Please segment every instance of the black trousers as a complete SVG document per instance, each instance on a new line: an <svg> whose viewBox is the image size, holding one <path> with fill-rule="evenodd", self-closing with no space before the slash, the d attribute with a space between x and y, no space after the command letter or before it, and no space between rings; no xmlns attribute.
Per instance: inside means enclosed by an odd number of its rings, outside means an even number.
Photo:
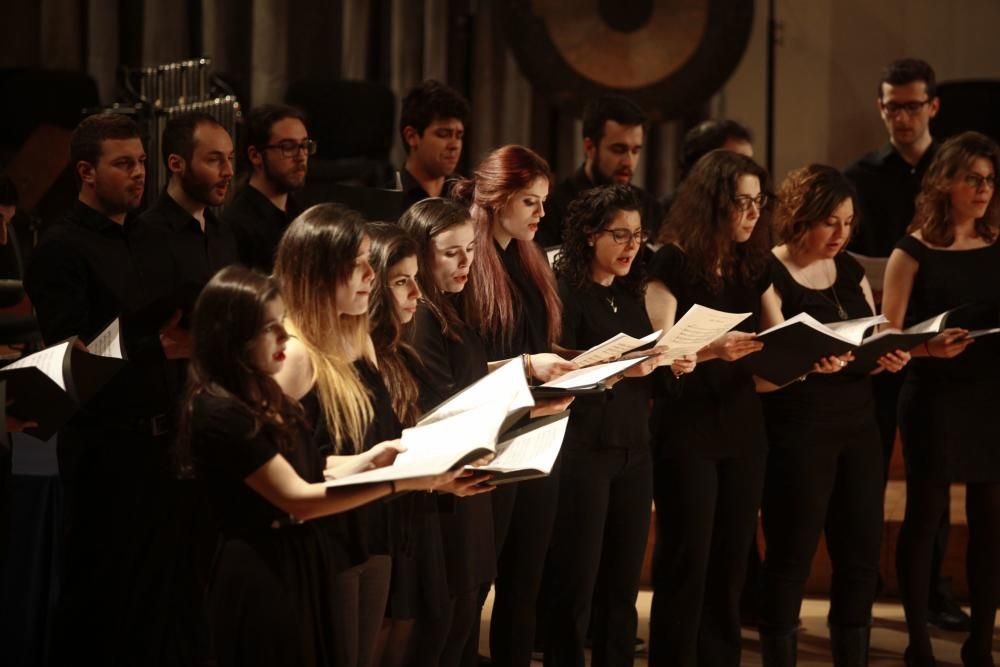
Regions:
<svg viewBox="0 0 1000 667"><path fill-rule="evenodd" d="M748 551L755 534L767 450L759 447L735 457L713 460L693 456L659 461L654 465L654 497L656 509L657 545L654 561L654 592L651 610L649 665L692 667L696 665L739 667L741 646L739 602L745 578Z"/></svg>
<svg viewBox="0 0 1000 667"><path fill-rule="evenodd" d="M490 652L493 665L529 667L534 638L536 607L547 552L555 519L559 485L560 464L558 460L550 476L500 487L492 493L494 512L495 541L498 558L498 574L494 586L494 600L490 631Z"/></svg>
<svg viewBox="0 0 1000 667"><path fill-rule="evenodd" d="M869 428L844 434L833 442L814 442L806 435L799 437L789 435L803 430L784 424L769 424L770 444L762 502L762 518L766 547L763 569L763 590L761 610L761 631L776 634L792 633L798 625L803 591L820 536L824 529L833 570L830 598L829 624L856 628L869 625L877 586L883 518L881 466L882 455L876 427L873 422Z"/></svg>
<svg viewBox="0 0 1000 667"><path fill-rule="evenodd" d="M550 603L545 665L583 667L585 642L593 608L592 666L632 665L637 622L635 604L648 533L652 496L652 464L648 449L636 453L621 449L578 451L567 449L563 456L557 516L549 553Z"/></svg>

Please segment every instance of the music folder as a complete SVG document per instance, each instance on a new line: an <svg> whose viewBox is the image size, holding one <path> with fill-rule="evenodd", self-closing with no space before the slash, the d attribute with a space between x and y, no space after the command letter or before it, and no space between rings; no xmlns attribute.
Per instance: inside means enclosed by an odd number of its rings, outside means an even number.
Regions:
<svg viewBox="0 0 1000 667"><path fill-rule="evenodd" d="M569 419L569 412L565 412L532 420L528 424L507 434L506 439L497 445L495 458L486 465L478 467L467 466L468 471L489 474L490 478L482 483L493 486L528 480L548 476L551 472L562 446Z"/></svg>
<svg viewBox="0 0 1000 667"><path fill-rule="evenodd" d="M75 336L16 361L0 370L0 381L6 382L6 394L11 403L7 407L7 413L22 421L35 421L38 426L26 429L25 433L41 440L48 440L94 395L125 365L119 332L119 323L116 319L92 342L90 348L84 348Z"/></svg>
<svg viewBox="0 0 1000 667"><path fill-rule="evenodd" d="M605 382L609 379L642 362L651 355L641 355L626 359L589 366L571 371L547 383L530 388L532 396L539 400L560 398L569 396L588 395L598 394L606 390Z"/></svg>
<svg viewBox="0 0 1000 667"><path fill-rule="evenodd" d="M498 451L498 443L515 437L506 435L526 414L534 404L524 374L521 359L516 357L430 411L413 427L402 430L401 443L405 448L391 465L326 481L328 488L437 475L471 464Z"/></svg>

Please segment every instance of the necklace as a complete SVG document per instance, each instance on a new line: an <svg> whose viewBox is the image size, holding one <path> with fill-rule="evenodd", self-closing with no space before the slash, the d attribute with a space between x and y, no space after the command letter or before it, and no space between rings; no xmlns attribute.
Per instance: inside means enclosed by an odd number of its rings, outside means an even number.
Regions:
<svg viewBox="0 0 1000 667"><path fill-rule="evenodd" d="M618 313L618 308L616 304L613 296L611 297L605 297L605 301L607 302L613 313Z"/></svg>
<svg viewBox="0 0 1000 667"><path fill-rule="evenodd" d="M830 303L835 306L838 317L842 320L849 320L849 315L841 303L835 289L836 276L835 275L829 287L823 290L816 288L812 282L806 276L802 269L797 269L798 277L807 284L805 285L818 294ZM825 293L828 289L833 297L832 299Z"/></svg>

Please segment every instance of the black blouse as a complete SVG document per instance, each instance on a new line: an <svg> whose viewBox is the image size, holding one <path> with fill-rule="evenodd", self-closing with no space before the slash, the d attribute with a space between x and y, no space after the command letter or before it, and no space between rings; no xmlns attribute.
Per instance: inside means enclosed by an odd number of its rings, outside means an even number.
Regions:
<svg viewBox="0 0 1000 667"><path fill-rule="evenodd" d="M1000 241L983 248L960 251L932 249L909 234L900 240L896 247L909 255L920 264L915 277L905 320L908 326L935 316L947 310L965 306L970 307L947 318L947 326L963 326L971 329L995 327L1000 309ZM912 374L916 377L929 380L996 381L1000 378L1000 334L978 338L961 354L951 359L915 358L910 365Z"/></svg>
<svg viewBox="0 0 1000 667"><path fill-rule="evenodd" d="M195 397L192 414L191 437L195 468L207 489L223 535L228 538L250 536L292 523L288 514L273 505L248 486L244 480L280 453L273 434L267 429L255 430L254 419L247 407L235 400L203 393ZM319 452L311 446L304 436L291 450L282 454L306 482L314 483L323 481L323 459Z"/></svg>
<svg viewBox="0 0 1000 667"><path fill-rule="evenodd" d="M808 374L804 382L795 382L779 390L762 395L770 417L780 415L785 419L830 429L852 428L862 420L865 424L870 420L865 411L871 411L871 388L868 374L852 373L849 364L843 371L831 374ZM797 282L782 262L772 257L773 284L782 301L782 314L788 319L804 312L823 323L841 321L837 308L838 301L851 319L873 316L860 284L864 276L864 268L848 253L840 253L834 258L836 277L832 287L821 290L811 289Z"/></svg>
<svg viewBox="0 0 1000 667"><path fill-rule="evenodd" d="M617 448L638 451L648 447L649 438L648 421L652 382L650 377L627 378L615 384L612 390L598 396L578 396L572 406L565 443L567 448ZM617 281L608 286L590 283L582 289L577 289L564 280L559 279L559 294L564 306L561 345L569 350L585 350L619 333L625 333L636 338L648 335L653 331L642 300Z"/></svg>
<svg viewBox="0 0 1000 667"><path fill-rule="evenodd" d="M533 354L551 351L548 341L548 315L545 303L541 293L523 266L518 250L519 241L513 239L505 249L495 242L495 248L501 259L510 281L515 313L515 323L509 339L502 335L492 336L486 340L488 356L492 360L505 359L525 353Z"/></svg>
<svg viewBox="0 0 1000 667"><path fill-rule="evenodd" d="M765 446L765 440L760 403L751 374L736 363L715 359L698 364L692 373L685 376L679 396L656 398L651 419L654 448L657 456L665 458L688 456L719 458L739 455L751 448ZM771 285L771 272L769 267L748 283L726 280L717 292L695 279L688 269L686 254L675 245L667 244L656 253L650 263L649 272L651 280L660 280L677 298L677 322L695 304L731 313L751 312L750 316L734 328L738 331L753 332L759 330L762 296Z"/></svg>

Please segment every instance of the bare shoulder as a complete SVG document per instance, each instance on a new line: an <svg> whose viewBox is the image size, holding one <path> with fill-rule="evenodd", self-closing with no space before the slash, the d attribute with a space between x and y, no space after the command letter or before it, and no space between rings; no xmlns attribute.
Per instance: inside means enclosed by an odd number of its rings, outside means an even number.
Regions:
<svg viewBox="0 0 1000 667"><path fill-rule="evenodd" d="M296 400L300 399L310 391L315 381L315 372L308 352L298 338L293 337L288 340L285 350L285 360L279 372L275 375L275 379L286 395Z"/></svg>

